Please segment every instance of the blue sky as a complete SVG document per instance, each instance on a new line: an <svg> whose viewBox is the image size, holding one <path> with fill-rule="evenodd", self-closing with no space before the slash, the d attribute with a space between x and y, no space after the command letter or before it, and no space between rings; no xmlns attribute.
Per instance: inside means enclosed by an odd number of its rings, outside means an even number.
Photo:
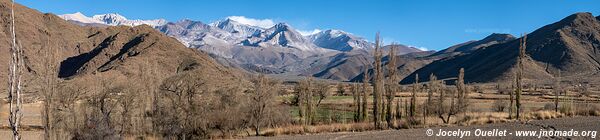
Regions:
<svg viewBox="0 0 600 140"><path fill-rule="evenodd" d="M172 21L187 19L197 20L209 23L230 16L243 16L256 19L270 19L276 22L286 22L299 30L328 29L341 29L373 41L375 32L380 31L385 42L393 42L436 50L442 49L465 41L480 39L494 32L507 33L517 35L523 32L531 32L540 27L557 21L576 12L590 12L596 16L600 13L600 1L596 0L437 0L15 0L17 2L40 11L61 14L81 12L89 16L96 14L113 13L118 13L130 19L149 19L162 18Z"/></svg>

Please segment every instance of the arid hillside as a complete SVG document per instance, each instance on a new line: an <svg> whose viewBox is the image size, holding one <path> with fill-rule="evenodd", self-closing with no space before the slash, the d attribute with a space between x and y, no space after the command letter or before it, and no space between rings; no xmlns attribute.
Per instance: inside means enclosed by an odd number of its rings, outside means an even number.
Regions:
<svg viewBox="0 0 600 140"><path fill-rule="evenodd" d="M133 27L122 26L108 27L84 27L66 21L53 14L44 14L15 3L15 27L18 45L22 46L24 57L24 88L26 95L36 95L43 89L43 85L50 79L56 80L64 84L88 87L90 91L104 83L109 83L113 85L122 84L120 85L145 87L149 85L156 87L165 79L183 72L192 73L204 79L209 78L216 83L226 83L230 81L238 82L242 75L235 70L221 66L205 53L197 50L187 48L175 39L166 36L149 26L144 25ZM0 0L0 55L0 72L0 79L7 79L7 73L10 57L11 36L10 1L6 0ZM1 90L5 91L6 84L1 84Z"/></svg>
<svg viewBox="0 0 600 140"><path fill-rule="evenodd" d="M526 58L524 63L525 67L525 79L538 80L550 78L558 76L560 71L562 77L566 80L573 80L585 78L597 77L600 70L600 22L590 13L576 13L565 18L557 22L538 29L527 36ZM520 38L508 42L494 45L476 50L470 54L460 55L439 60L423 67L402 80L403 84L412 83L416 74L421 75L420 81L427 81L426 75L433 73L441 79L451 78L456 77L460 68L465 68L465 82L484 82L507 81L511 80L516 66Z"/></svg>

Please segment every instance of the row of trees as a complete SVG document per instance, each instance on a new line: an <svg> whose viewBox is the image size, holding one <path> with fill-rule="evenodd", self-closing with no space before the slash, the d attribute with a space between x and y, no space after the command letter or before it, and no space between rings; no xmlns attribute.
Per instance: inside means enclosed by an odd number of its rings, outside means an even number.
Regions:
<svg viewBox="0 0 600 140"><path fill-rule="evenodd" d="M435 114L446 123L449 123L450 117L464 110L467 106L467 93L468 89L464 83L464 69L460 68L459 76L456 82L456 88L449 88L445 86L446 84L438 80L435 75L431 74L429 83L426 86L428 90L427 95L427 100L422 103L424 107L418 107L417 98L417 94L423 86L419 83L418 73L415 77L415 82L412 86L411 95L408 99L396 99L396 94L400 89L399 81L396 64L397 58L395 54L396 49L393 44L388 54L389 58L387 65L387 77L384 77L384 70L382 60L381 42L379 38L379 34L376 34L374 54L375 61L373 68L373 79L369 78L369 72L366 64L364 69L362 86L353 83L350 87L352 94L354 103L353 103L355 115L353 119L357 122L361 122L370 121L369 116L368 97L372 94L372 106L371 110L373 119L374 126L379 129L394 127L397 119L402 119L404 111L407 122L412 122L416 121L417 111L422 109L423 122L425 123L426 117ZM438 94L438 100L434 99L434 94ZM451 99L450 103L444 102Z"/></svg>

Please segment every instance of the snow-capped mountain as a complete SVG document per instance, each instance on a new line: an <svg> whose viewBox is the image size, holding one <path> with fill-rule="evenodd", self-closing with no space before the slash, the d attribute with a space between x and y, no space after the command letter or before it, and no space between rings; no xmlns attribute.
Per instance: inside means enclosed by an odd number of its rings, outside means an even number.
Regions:
<svg viewBox="0 0 600 140"><path fill-rule="evenodd" d="M254 36L259 34L260 32L264 31L264 29L260 27L244 24L240 23L229 18L227 18L227 19L213 23L211 25L221 29L229 32L237 36L244 37Z"/></svg>
<svg viewBox="0 0 600 140"><path fill-rule="evenodd" d="M101 24L113 26L123 25L128 26L136 26L145 24L154 27L165 25L167 21L163 19L143 20L135 19L137 20L130 20L121 15L115 13L107 14L95 15L91 17L86 16L83 14L79 12L72 14L66 14L60 15L58 16L68 21L72 21L81 23L86 24Z"/></svg>
<svg viewBox="0 0 600 140"><path fill-rule="evenodd" d="M373 48L374 44L360 37L355 36L349 33L339 30L333 30L329 29L331 30L327 30L319 32L315 34L309 35L308 38L317 46L323 48L336 50L341 51L345 51L345 52L357 49L361 49L368 50L372 48Z"/></svg>
<svg viewBox="0 0 600 140"><path fill-rule="evenodd" d="M260 33L253 36L249 36L246 40L242 41L242 45L247 46L276 46L293 48L298 49L304 51L308 51L315 52L313 51L324 50L317 47L305 37L303 36L296 30L287 24L285 23L278 23L272 27Z"/></svg>
<svg viewBox="0 0 600 140"><path fill-rule="evenodd" d="M74 21L82 23L93 24L103 24L103 22L90 17L88 17L83 14L79 12L71 14L69 14L57 15L63 19L69 21Z"/></svg>
<svg viewBox="0 0 600 140"><path fill-rule="evenodd" d="M371 49L374 45L365 39L340 30L326 30L306 35L301 34L300 31L295 29L288 24L282 23L274 24L270 19L267 23L255 24L246 20L236 21L241 17L232 16L210 24L206 24L200 21L187 20L183 20L175 22L167 22L161 19L155 20L130 20L118 14L105 14L88 17L80 13L74 14L70 14L60 15L63 19L76 22L82 25L98 24L108 26L122 25L133 26L144 24L150 25L169 36L176 38L186 46L207 52L222 63L226 63L231 66L243 68L252 71L268 71L276 73L290 71L301 71L316 65L328 63L332 58L339 59L338 57L330 57L340 53L348 53L368 55Z"/></svg>
<svg viewBox="0 0 600 140"><path fill-rule="evenodd" d="M186 46L206 51L210 53L216 54L222 57L231 58L232 53L229 53L229 49L242 39L240 37L232 35L231 33L221 29L214 26L209 25L199 21L194 21L186 19L176 22L170 22L162 26L155 27L156 29L168 35L176 38L180 41Z"/></svg>

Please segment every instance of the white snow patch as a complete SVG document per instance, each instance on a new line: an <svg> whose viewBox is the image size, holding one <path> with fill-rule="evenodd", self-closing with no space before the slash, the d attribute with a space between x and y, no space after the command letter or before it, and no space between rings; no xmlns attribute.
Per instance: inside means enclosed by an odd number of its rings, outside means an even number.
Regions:
<svg viewBox="0 0 600 140"><path fill-rule="evenodd" d="M103 23L100 21L86 16L80 12L76 12L78 13L68 14L60 15L58 16L64 19L64 20L77 21L83 23Z"/></svg>
<svg viewBox="0 0 600 140"><path fill-rule="evenodd" d="M254 26L265 28L267 28L271 27L275 25L275 22L271 19L258 19L248 18L244 16L230 16L226 18L239 22L239 23L244 24Z"/></svg>
<svg viewBox="0 0 600 140"><path fill-rule="evenodd" d="M323 30L318 29L315 29L311 30L297 30L300 34L304 36L308 36L311 35L316 34L322 31Z"/></svg>
<svg viewBox="0 0 600 140"><path fill-rule="evenodd" d="M422 51L429 51L429 49L424 47L410 46L408 47L410 47L418 49Z"/></svg>

